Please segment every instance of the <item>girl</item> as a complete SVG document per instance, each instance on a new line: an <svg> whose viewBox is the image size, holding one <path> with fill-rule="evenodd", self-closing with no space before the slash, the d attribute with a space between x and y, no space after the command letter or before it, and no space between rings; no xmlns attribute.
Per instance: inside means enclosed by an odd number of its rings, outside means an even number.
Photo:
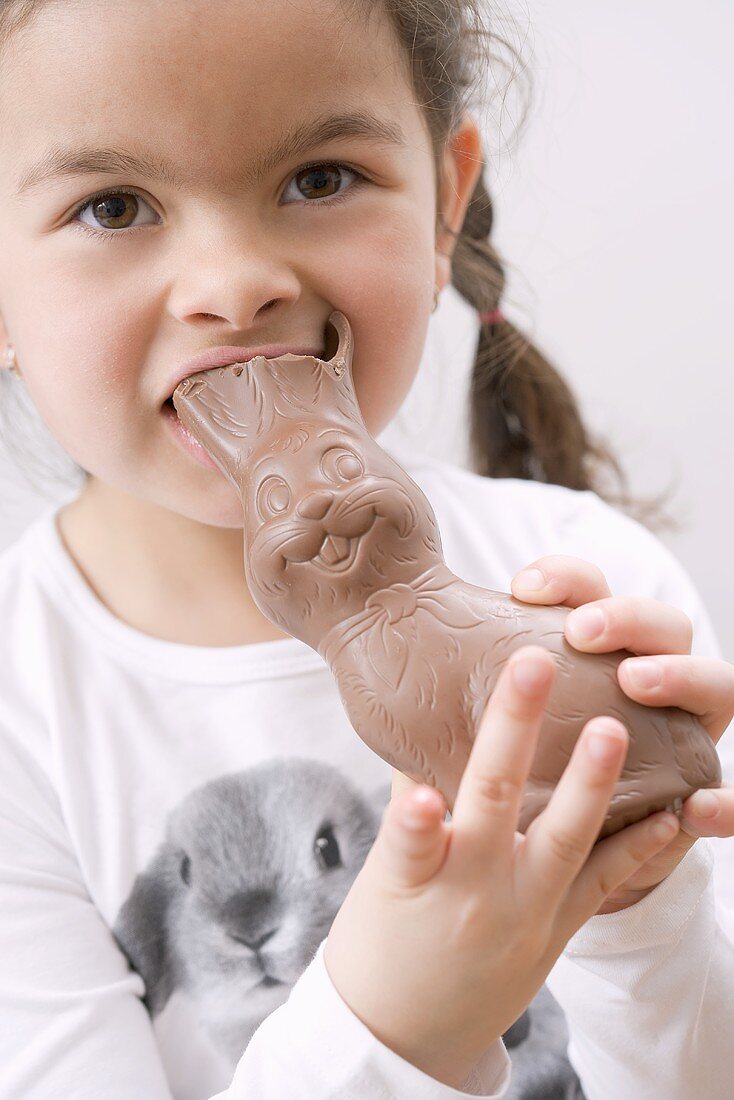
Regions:
<svg viewBox="0 0 734 1100"><path fill-rule="evenodd" d="M518 801L553 674L546 653L532 646L511 663L490 701L450 824L438 792L390 789L389 769L355 737L320 656L263 620L244 585L240 504L219 472L184 438L168 400L191 358L220 347L235 361L287 351L321 354L330 309L343 309L355 328L354 378L366 424L377 435L399 408L419 365L431 306L450 279L483 315L472 402L482 476L406 453L395 454L434 505L449 566L462 578L536 602L594 603L569 619L569 641L581 648L659 654L660 686L637 685L631 658L620 682L634 699L695 709L717 739L732 717L734 687L703 608L681 567L644 527L601 502L582 473L590 449L563 382L498 314L503 272L487 240L492 223L477 128L464 109L488 40L472 1L192 0L169 6L147 0L0 0L1 333L6 349L5 383L23 386L52 434L79 466L83 485L71 501L48 509L0 559L2 645L0 707L1 863L0 1096L6 1098L180 1098L433 1098L510 1096L508 1045L520 1055L537 1033L533 1013L546 975L569 1017L573 1059L588 1097L726 1095L729 1089L734 958L713 916L710 846L680 835L673 815L658 814L591 848L624 758L626 731L611 718L590 722L547 811L520 842L515 837ZM548 1096L579 1089L564 1059L539 1045L548 1077L527 1086ZM705 793L687 801L686 828L730 836L731 796L722 790L713 828L702 828ZM591 610L605 615L606 630L587 641L571 627ZM545 586L531 590L514 574L530 561L544 573Z"/></svg>

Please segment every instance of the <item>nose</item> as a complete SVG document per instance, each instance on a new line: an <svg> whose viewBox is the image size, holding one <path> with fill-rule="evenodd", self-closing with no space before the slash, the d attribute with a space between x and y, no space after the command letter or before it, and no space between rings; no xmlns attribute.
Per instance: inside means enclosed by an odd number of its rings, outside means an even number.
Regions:
<svg viewBox="0 0 734 1100"><path fill-rule="evenodd" d="M329 510L333 497L332 493L325 491L318 491L310 494L303 499L299 504L297 508L297 513L306 519L322 520Z"/></svg>
<svg viewBox="0 0 734 1100"><path fill-rule="evenodd" d="M180 240L180 248L173 253L173 269L167 274L172 281L169 297L169 311L180 321L208 332L210 340L226 344L244 342L228 335L229 330L249 334L256 331L263 335L284 330L285 316L305 294L295 261L297 257L293 244L258 227L255 216L248 218L244 209L240 207L233 213L231 203L227 210L202 219L200 227Z"/></svg>
<svg viewBox="0 0 734 1100"><path fill-rule="evenodd" d="M258 938L248 939L241 935L234 937L255 952L259 951L264 945L268 941L273 937L278 929L276 927L259 936Z"/></svg>

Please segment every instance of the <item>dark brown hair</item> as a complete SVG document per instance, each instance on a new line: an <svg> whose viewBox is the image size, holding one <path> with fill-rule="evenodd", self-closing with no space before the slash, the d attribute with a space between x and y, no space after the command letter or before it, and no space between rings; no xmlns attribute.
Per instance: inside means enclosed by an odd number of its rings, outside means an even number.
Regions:
<svg viewBox="0 0 734 1100"><path fill-rule="evenodd" d="M627 493L627 480L619 463L603 440L593 438L583 424L577 400L561 374L516 326L504 317L496 323L482 324L470 387L470 440L472 469L483 476L537 480L581 490L588 489L650 527L677 528L677 522L662 512L663 497L635 500ZM446 144L466 113L482 100L490 76L503 97L521 74L529 90L530 80L519 51L503 31L499 5L492 16L484 0L381 0L409 62L415 96L425 115L432 142L437 183L441 180L441 164ZM480 313L493 312L502 306L506 268L491 239L494 213L484 165L454 246L451 282L460 295ZM44 0L0 0L0 50L10 36L31 19ZM344 0L346 8L366 19L381 9L375 0ZM508 74L504 88L497 81L501 72ZM623 489L613 492L609 474Z"/></svg>

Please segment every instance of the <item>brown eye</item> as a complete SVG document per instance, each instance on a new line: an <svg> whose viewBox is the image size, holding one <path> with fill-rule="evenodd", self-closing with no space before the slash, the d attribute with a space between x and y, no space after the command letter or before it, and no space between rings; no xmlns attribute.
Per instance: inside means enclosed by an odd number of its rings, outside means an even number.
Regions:
<svg viewBox="0 0 734 1100"><path fill-rule="evenodd" d="M298 172L295 178L297 187L301 195L308 198L328 198L338 193L340 182L339 177L344 174L339 167L334 165L320 165ZM302 180L306 185L306 191L301 190ZM335 185L334 177L337 177Z"/></svg>
<svg viewBox="0 0 734 1100"><path fill-rule="evenodd" d="M103 234L114 235L114 231L132 230L148 226L160 224L160 219L151 206L140 196L131 192L108 192L92 198L78 208L72 220L78 222L84 229ZM148 220L139 221L138 215L147 211L149 215ZM90 214L94 221L89 221ZM137 220L137 224L131 224Z"/></svg>
<svg viewBox="0 0 734 1100"><path fill-rule="evenodd" d="M327 479L336 483L353 480L364 475L364 467L361 461L352 451L345 447L332 447L323 454L321 462L321 469Z"/></svg>
<svg viewBox="0 0 734 1100"><path fill-rule="evenodd" d="M288 485L280 476L270 476L263 481L258 490L257 499L258 508L262 518L266 520L273 516L286 512L290 506L291 500L291 495Z"/></svg>
<svg viewBox="0 0 734 1100"><path fill-rule="evenodd" d="M114 193L96 200L91 205L92 214L103 228L129 228L138 213L139 205L137 197L133 194Z"/></svg>

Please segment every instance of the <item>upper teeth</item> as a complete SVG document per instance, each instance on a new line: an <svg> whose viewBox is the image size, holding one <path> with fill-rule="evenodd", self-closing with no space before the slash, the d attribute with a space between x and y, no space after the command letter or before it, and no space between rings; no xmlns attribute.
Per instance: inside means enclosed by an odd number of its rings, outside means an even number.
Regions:
<svg viewBox="0 0 734 1100"><path fill-rule="evenodd" d="M346 538L337 536L329 535L325 540L321 548L319 556L328 564L333 565L347 557L349 552L350 540Z"/></svg>

